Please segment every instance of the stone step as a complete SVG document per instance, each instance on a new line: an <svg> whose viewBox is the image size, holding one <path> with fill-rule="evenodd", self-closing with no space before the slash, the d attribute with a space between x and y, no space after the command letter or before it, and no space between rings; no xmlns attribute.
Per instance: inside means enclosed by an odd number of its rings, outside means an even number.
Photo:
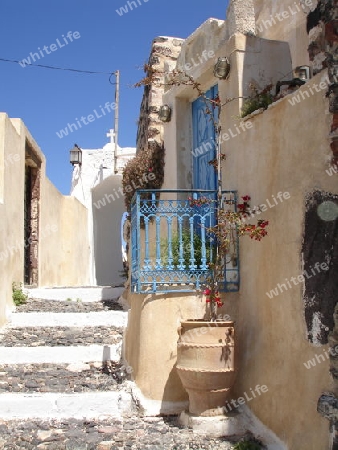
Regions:
<svg viewBox="0 0 338 450"><path fill-rule="evenodd" d="M58 346L52 347L47 346L27 347L0 347L0 364L34 364L53 363L57 364L61 363L76 363L94 361L119 361L121 357L122 340L121 342L111 345L99 345L77 346L66 346L62 347Z"/></svg>
<svg viewBox="0 0 338 450"><path fill-rule="evenodd" d="M124 380L129 376L129 370L120 363L109 361L104 363L100 362L60 364L36 364L0 365L0 393L20 392L23 393L45 392L54 393L69 393L99 391L117 391L125 388Z"/></svg>
<svg viewBox="0 0 338 450"><path fill-rule="evenodd" d="M127 312L119 311L101 311L99 312L92 312L84 313L80 312L76 313L68 312L28 312L17 312L11 315L9 324L7 325L11 328L20 327L97 327L102 326L109 327L111 326L121 328L127 326Z"/></svg>
<svg viewBox="0 0 338 450"><path fill-rule="evenodd" d="M99 287L96 286L92 287L65 287L43 288L27 288L23 291L28 294L29 298L32 298L48 300L67 301L69 299L85 302L96 302L98 301L115 299L120 297L125 289L124 287Z"/></svg>
<svg viewBox="0 0 338 450"><path fill-rule="evenodd" d="M163 418L159 417L139 417L135 414L125 418L83 420L79 419L55 420L12 420L4 422L0 420L0 448L9 449L40 450L118 450L136 449L149 450L183 450L187 449L222 450L233 450L233 444L223 438L219 439L192 434L190 430L183 429L177 424L176 417Z"/></svg>
<svg viewBox="0 0 338 450"><path fill-rule="evenodd" d="M84 328L74 327L23 327L5 326L0 333L0 346L5 347L37 347L46 346L50 347L63 346L67 346L102 345L112 345L121 342L123 334L123 329L118 327L110 326L82 327Z"/></svg>
<svg viewBox="0 0 338 450"><path fill-rule="evenodd" d="M27 302L16 307L16 312L48 312L61 313L65 312L74 313L83 313L105 311L114 310L121 311L123 308L117 299L87 302L72 300L65 300L63 301L38 299L30 298Z"/></svg>
<svg viewBox="0 0 338 450"><path fill-rule="evenodd" d="M4 393L0 395L0 417L2 420L11 419L30 419L34 418L47 419L73 418L80 419L90 419L102 416L119 418L136 411L131 393L124 390L119 391L95 392L73 393L75 394L60 393Z"/></svg>

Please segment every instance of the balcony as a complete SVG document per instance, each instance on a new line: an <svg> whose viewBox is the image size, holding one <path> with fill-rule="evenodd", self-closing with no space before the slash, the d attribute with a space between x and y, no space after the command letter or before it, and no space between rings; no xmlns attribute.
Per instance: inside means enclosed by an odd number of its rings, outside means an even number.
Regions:
<svg viewBox="0 0 338 450"><path fill-rule="evenodd" d="M151 293L194 292L201 290L210 273L209 263L215 260L217 243L208 229L217 223L217 191L193 190L138 190L133 197L131 209L131 252L132 256L131 271L131 290L135 293ZM233 246L225 263L224 277L220 285L221 290L226 292L239 291L239 269L238 240L236 235ZM222 196L222 207L235 210L237 202L237 195L235 191L223 191Z"/></svg>

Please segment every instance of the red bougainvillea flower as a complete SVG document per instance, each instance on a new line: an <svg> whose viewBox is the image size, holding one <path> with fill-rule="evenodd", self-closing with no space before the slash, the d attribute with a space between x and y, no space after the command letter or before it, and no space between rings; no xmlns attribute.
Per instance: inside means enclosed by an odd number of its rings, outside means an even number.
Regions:
<svg viewBox="0 0 338 450"><path fill-rule="evenodd" d="M206 298L206 303L210 303L211 302L210 298Z"/></svg>
<svg viewBox="0 0 338 450"><path fill-rule="evenodd" d="M258 226L262 227L260 228L265 228L269 223L269 221L259 220L258 221Z"/></svg>
<svg viewBox="0 0 338 450"><path fill-rule="evenodd" d="M205 294L203 295L210 295L211 294L211 290L209 289L205 289L203 293Z"/></svg>
<svg viewBox="0 0 338 450"><path fill-rule="evenodd" d="M251 197L247 195L245 196L240 197L242 198L244 202L250 201L251 199Z"/></svg>

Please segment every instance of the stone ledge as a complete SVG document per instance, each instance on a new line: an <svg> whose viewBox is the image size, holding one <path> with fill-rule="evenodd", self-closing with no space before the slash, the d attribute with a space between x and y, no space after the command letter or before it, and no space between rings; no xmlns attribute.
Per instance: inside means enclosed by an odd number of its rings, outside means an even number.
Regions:
<svg viewBox="0 0 338 450"><path fill-rule="evenodd" d="M182 425L191 428L195 434L207 434L213 437L236 438L243 436L249 433L254 436L264 444L267 450L288 450L286 445L269 429L256 417L246 405L243 405L230 415L222 415L210 417L200 417L194 416L186 412L182 412L179 420Z"/></svg>

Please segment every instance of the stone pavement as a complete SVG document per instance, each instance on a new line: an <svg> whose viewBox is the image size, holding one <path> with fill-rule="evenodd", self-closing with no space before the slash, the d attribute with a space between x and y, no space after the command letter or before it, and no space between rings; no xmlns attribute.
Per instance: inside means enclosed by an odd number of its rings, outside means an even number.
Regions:
<svg viewBox="0 0 338 450"><path fill-rule="evenodd" d="M98 302L29 300L28 303L17 308L12 324L0 330L0 450L30 449L53 450L117 450L132 449L159 450L211 449L230 450L234 444L222 438L213 438L197 434L179 425L176 416L160 417L143 417L133 399L128 372L120 362L120 348L123 332L121 324L126 316L116 300ZM86 346L98 349L96 360L84 360ZM47 312L55 320L54 314L62 326L44 326ZM115 322L108 327L101 315L104 310ZM111 359L106 357L112 354L103 350L115 345L117 357ZM38 350L39 360L35 362L33 350ZM72 326L64 325L65 316ZM5 359L10 351L10 363ZM43 313L36 318L37 311Z"/></svg>
<svg viewBox="0 0 338 450"><path fill-rule="evenodd" d="M0 421L0 449L8 450L21 449L31 450L35 449L50 450L122 450L129 449L155 450L170 449L175 450L196 449L229 450L234 447L230 442L219 438L215 439L193 434L190 430L180 428L175 422L176 417L161 418L133 416L129 418L109 420L79 420L71 419L43 421L34 420L26 421Z"/></svg>

